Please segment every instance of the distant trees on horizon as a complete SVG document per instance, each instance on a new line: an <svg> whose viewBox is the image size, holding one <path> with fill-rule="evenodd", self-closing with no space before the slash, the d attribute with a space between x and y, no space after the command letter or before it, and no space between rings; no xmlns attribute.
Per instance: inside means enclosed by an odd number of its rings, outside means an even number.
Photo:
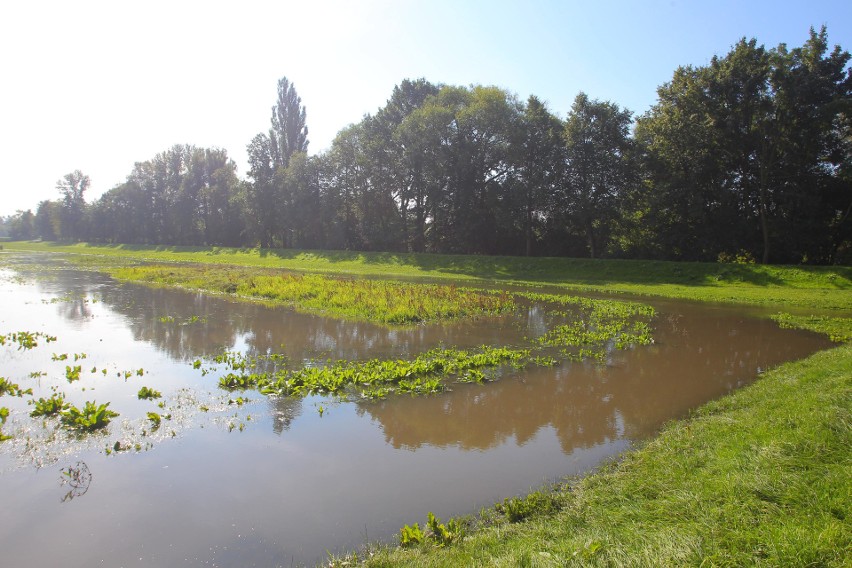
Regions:
<svg viewBox="0 0 852 568"><path fill-rule="evenodd" d="M292 82L281 78L268 132L261 132L248 143L248 177L240 179L226 151L179 144L135 166L125 181L89 204L83 201L89 178L76 170L56 184L61 198L5 219L2 227L11 238L141 244L247 246L378 251L605 257L707 261L740 259L779 263L852 263L852 72L847 67L851 55L837 46L829 50L824 26L798 48L767 48L745 38L704 67L678 67L671 81L658 88L658 102L639 118L614 103L578 94L565 120L558 118L534 95L523 101L498 87L437 85L422 79L401 81L382 108L340 131L327 151L308 157L306 112Z"/></svg>

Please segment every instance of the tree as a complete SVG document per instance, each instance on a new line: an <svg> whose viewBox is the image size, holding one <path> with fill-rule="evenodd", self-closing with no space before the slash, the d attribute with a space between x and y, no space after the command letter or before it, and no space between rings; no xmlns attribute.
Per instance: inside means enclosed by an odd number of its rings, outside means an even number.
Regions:
<svg viewBox="0 0 852 568"><path fill-rule="evenodd" d="M297 152L307 152L308 145L306 119L306 110L292 83L284 76L278 81L277 92L277 103L272 108L271 128L269 135L274 167L286 167L289 163L290 157Z"/></svg>
<svg viewBox="0 0 852 568"><path fill-rule="evenodd" d="M84 196L90 185L90 178L79 170L75 170L57 181L56 187L62 197L60 219L60 232L57 236L65 240L78 240L82 238L84 210L86 206Z"/></svg>
<svg viewBox="0 0 852 568"><path fill-rule="evenodd" d="M599 257L604 251L608 242L613 223L621 212L621 200L633 183L634 166L631 162L631 150L630 127L632 123L631 113L610 102L591 100L582 91L576 97L566 122L564 131L566 164L564 185L561 191L556 193L556 217L562 216L585 236L588 253L592 259Z"/></svg>
<svg viewBox="0 0 852 568"><path fill-rule="evenodd" d="M523 227L524 249L526 256L532 256L536 224L544 219L547 213L547 205L560 188L565 160L565 147L562 137L562 123L557 117L550 113L544 104L535 96L530 96L523 111L519 139L516 143L517 150L515 175L518 186L519 208L523 215L521 222Z"/></svg>
<svg viewBox="0 0 852 568"><path fill-rule="evenodd" d="M659 89L659 102L638 123L637 134L647 151L649 167L650 208L653 223L668 242L680 241L700 260L713 260L717 254L745 251L766 262L831 261L842 240L850 198L849 185L842 175L849 155L848 122L852 75L846 68L850 55L836 47L829 55L825 27L818 33L813 30L804 46L788 51L784 45L768 51L754 40L741 39L725 57L714 57L706 68L680 68L672 81Z"/></svg>

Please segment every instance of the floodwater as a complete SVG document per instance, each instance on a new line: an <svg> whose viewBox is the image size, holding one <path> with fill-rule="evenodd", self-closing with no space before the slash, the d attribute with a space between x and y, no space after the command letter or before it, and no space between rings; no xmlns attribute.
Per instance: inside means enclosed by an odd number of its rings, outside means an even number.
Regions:
<svg viewBox="0 0 852 568"><path fill-rule="evenodd" d="M92 399L120 413L104 431L77 437L65 433L51 420L29 418L28 396L0 398L12 412L2 431L15 437L0 444L0 549L6 566L309 566L373 540L392 541L401 525L424 521L429 510L442 519L468 513L566 476L586 472L652 434L665 422L754 380L763 370L829 346L827 341L813 334L782 329L739 308L655 301L654 345L609 353L605 364L575 363L512 372L492 384L453 384L451 392L425 397L399 396L376 402L343 402L315 397L300 400L218 390L218 377L225 373L209 360L226 350L250 354L285 353L292 361L307 364L325 360L410 357L437 346L528 345L526 338L543 334L551 323L541 306L530 304L511 316L393 330L187 292L116 283L101 274L76 270L55 262L32 271L33 257L5 255L0 259L0 335L18 331L43 332L57 339L26 351L9 342L0 349L0 375L44 398L55 388L78 406ZM163 392L160 401L139 400L136 393L144 385ZM151 411L170 416L155 431L145 417ZM65 367L81 366L80 380L68 383Z"/></svg>

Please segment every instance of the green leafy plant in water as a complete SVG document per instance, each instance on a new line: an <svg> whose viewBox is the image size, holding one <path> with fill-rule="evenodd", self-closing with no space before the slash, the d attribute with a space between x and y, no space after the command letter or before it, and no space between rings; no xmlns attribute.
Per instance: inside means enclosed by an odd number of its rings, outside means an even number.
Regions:
<svg viewBox="0 0 852 568"><path fill-rule="evenodd" d="M9 415L9 409L5 407L0 407L0 425L4 425ZM0 442L8 440L12 438L12 436L3 434L2 429L0 429Z"/></svg>
<svg viewBox="0 0 852 568"><path fill-rule="evenodd" d="M19 385L8 380L6 378L0 377L0 397L5 395L21 397L25 394L33 395L32 389L21 389Z"/></svg>
<svg viewBox="0 0 852 568"><path fill-rule="evenodd" d="M160 398L162 397L162 393L159 391L150 388L146 386L144 386L138 391L137 395L138 399L143 400L150 400Z"/></svg>
<svg viewBox="0 0 852 568"><path fill-rule="evenodd" d="M66 378L69 383L73 382L80 379L80 375L82 370L80 365L72 367L70 366L66 366Z"/></svg>
<svg viewBox="0 0 852 568"><path fill-rule="evenodd" d="M57 393L46 399L42 397L35 401L29 401L36 407L30 413L30 417L49 416L54 416L67 409L69 405L65 400L63 393Z"/></svg>
<svg viewBox="0 0 852 568"><path fill-rule="evenodd" d="M58 354L54 353L51 357L52 361L64 361L68 359L69 357L70 356L66 353Z"/></svg>
<svg viewBox="0 0 852 568"><path fill-rule="evenodd" d="M5 335L0 335L0 347L6 344L7 340L18 344L18 350L29 350L38 346L38 338L44 338L47 343L56 341L56 337L45 334L41 332L34 332L20 331Z"/></svg>
<svg viewBox="0 0 852 568"><path fill-rule="evenodd" d="M103 428L108 425L112 418L119 416L119 414L108 409L109 403L97 405L95 401L87 401L82 409L72 406L61 413L61 422L67 427L73 430L86 431L93 431Z"/></svg>
<svg viewBox="0 0 852 568"><path fill-rule="evenodd" d="M156 429L160 427L162 419L161 415L155 412L147 412L147 417L149 421L150 421L152 425L152 429L156 430Z"/></svg>

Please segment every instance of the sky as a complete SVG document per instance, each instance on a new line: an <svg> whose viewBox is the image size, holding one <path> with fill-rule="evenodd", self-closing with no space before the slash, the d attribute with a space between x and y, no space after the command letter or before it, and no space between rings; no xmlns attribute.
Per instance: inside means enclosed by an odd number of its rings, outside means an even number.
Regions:
<svg viewBox="0 0 852 568"><path fill-rule="evenodd" d="M381 108L402 79L424 78L439 85L497 85L524 99L533 94L546 102L551 111L564 118L580 90L594 99L611 101L641 116L656 102L656 88L670 80L678 65L706 66L714 55L724 56L740 38L753 38L768 48L783 43L796 48L807 40L810 27L827 26L829 43L852 51L852 1L806 0L514 0L278 0L274 2L247 0L132 0L124 1L64 0L1 3L0 18L0 159L5 174L0 189L0 216L35 208L40 201L60 197L55 185L64 175L78 169L92 178L87 201L124 182L136 162L145 161L176 144L224 148L245 176L247 143L258 133L268 131L279 78L286 76L294 85L307 111L310 155L325 151L340 130Z"/></svg>

